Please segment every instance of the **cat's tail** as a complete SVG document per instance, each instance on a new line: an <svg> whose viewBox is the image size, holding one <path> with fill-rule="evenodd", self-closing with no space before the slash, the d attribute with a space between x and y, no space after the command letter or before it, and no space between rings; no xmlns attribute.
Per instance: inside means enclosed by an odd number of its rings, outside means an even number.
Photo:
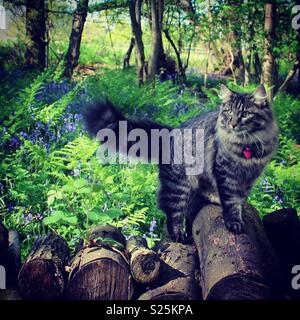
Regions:
<svg viewBox="0 0 300 320"><path fill-rule="evenodd" d="M111 129L115 134L117 140L117 144L119 144L120 130L120 124L126 124L127 132L127 137L131 130L138 129L142 129L147 135L147 141L143 141L147 144L148 150L151 146L151 131L154 129L163 130L161 129L173 130L169 126L160 124L147 119L130 119L125 117L109 100L104 100L94 105L87 108L83 116L84 116L85 125L88 132L91 136L97 136L102 129ZM130 141L128 141L126 151L134 144ZM124 149L117 147L117 152L123 153ZM148 152L147 158L150 159L150 153Z"/></svg>

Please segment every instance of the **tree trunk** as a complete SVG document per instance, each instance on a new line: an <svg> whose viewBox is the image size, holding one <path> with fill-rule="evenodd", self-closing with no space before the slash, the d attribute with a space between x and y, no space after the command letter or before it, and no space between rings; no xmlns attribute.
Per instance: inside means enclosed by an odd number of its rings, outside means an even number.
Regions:
<svg viewBox="0 0 300 320"><path fill-rule="evenodd" d="M256 46L254 44L253 49L253 61L255 73L255 77L256 81L260 83L261 82L262 68L260 58L258 53L257 50Z"/></svg>
<svg viewBox="0 0 300 320"><path fill-rule="evenodd" d="M144 293L140 296L139 300L202 300L201 290L196 280L198 273L198 260L195 248L190 245L185 245L178 243L170 242L172 243L164 243L158 247L158 253L161 260L163 262L161 276L152 288L152 289Z"/></svg>
<svg viewBox="0 0 300 320"><path fill-rule="evenodd" d="M277 93L285 91L290 83L297 73L298 71L298 84L300 87L300 29L299 29L295 32L297 32L297 39L298 45L296 53L296 59L293 65L286 78L278 90L278 92ZM300 0L297 0L295 4L300 5Z"/></svg>
<svg viewBox="0 0 300 320"><path fill-rule="evenodd" d="M265 22L264 29L265 33L264 50L264 55L262 77L262 83L269 89L268 94L268 98L271 102L274 96L275 76L275 68L276 70L275 61L274 47L275 41L275 37L277 8L276 1L270 1L265 4Z"/></svg>
<svg viewBox="0 0 300 320"><path fill-rule="evenodd" d="M137 73L138 81L139 85L141 85L145 82L146 78L147 71L145 59L144 46L142 37L141 18L141 10L142 0L129 0L129 10L131 22L132 29L133 35L134 33L135 42L137 66Z"/></svg>
<svg viewBox="0 0 300 320"><path fill-rule="evenodd" d="M246 223L246 234L236 235L228 231L225 226L222 215L222 209L218 206L210 205L203 208L198 214L193 223L193 238L198 251L200 262L201 283L203 298L207 300L246 300L269 299L271 295L270 287L274 286L275 283L280 285L280 270L278 262L266 235L257 212L253 207L247 206L244 211L244 219Z"/></svg>
<svg viewBox="0 0 300 320"><path fill-rule="evenodd" d="M81 249L72 260L67 293L68 299L75 300L131 300L133 293L133 284L129 266L127 259L121 249L125 239L118 229L110 226L99 226L92 231L89 237L90 241L90 245Z"/></svg>
<svg viewBox="0 0 300 320"><path fill-rule="evenodd" d="M57 235L53 234L49 234L36 240L29 255L23 265L18 277L18 283L22 297L26 299L43 300L55 300L61 298L65 289L65 267L69 258L69 249L64 239Z"/></svg>
<svg viewBox="0 0 300 320"><path fill-rule="evenodd" d="M26 50L25 55L27 68L33 68L44 69L46 62L46 30L45 7L44 0L27 0L26 3Z"/></svg>
<svg viewBox="0 0 300 320"><path fill-rule="evenodd" d="M150 0L151 16L151 53L149 58L148 69L148 76L147 81L151 82L155 80L155 75L157 71L157 67L159 63L160 54L162 50L162 34L161 36L162 28L162 22L164 7L164 0Z"/></svg>
<svg viewBox="0 0 300 320"><path fill-rule="evenodd" d="M130 267L133 278L138 282L143 284L147 284L152 283L160 276L161 268L161 261L157 253L147 247L147 243L145 239L139 236L134 236L127 240L126 249L130 256Z"/></svg>
<svg viewBox="0 0 300 320"><path fill-rule="evenodd" d="M234 30L232 35L233 47L233 53L234 59L233 63L235 71L235 75L241 84L244 84L245 78L245 64L242 51L241 44L241 37L238 32Z"/></svg>
<svg viewBox="0 0 300 320"><path fill-rule="evenodd" d="M69 47L67 53L65 57L65 68L62 76L69 78L71 78L74 70L78 64L78 60L79 60L81 40L84 26L86 20L89 0L79 0L76 10L74 14L72 25L72 29L69 42Z"/></svg>
<svg viewBox="0 0 300 320"><path fill-rule="evenodd" d="M271 243L279 258L284 271L285 283L285 287L286 291L293 296L299 298L299 292L292 289L291 284L294 274L291 273L293 266L300 265L300 223L299 218L295 209L281 209L265 216L263 220L265 229Z"/></svg>
<svg viewBox="0 0 300 320"><path fill-rule="evenodd" d="M131 54L135 44L135 40L134 37L132 37L130 43L129 47L127 51L123 60L123 68L124 70L129 68L130 66L130 60Z"/></svg>
<svg viewBox="0 0 300 320"><path fill-rule="evenodd" d="M179 75L182 80L184 81L186 79L185 70L185 69L182 62L181 55L180 51L177 48L174 42L169 33L169 30L165 29L164 32L166 39L168 40L174 51L177 59L177 63L179 71Z"/></svg>

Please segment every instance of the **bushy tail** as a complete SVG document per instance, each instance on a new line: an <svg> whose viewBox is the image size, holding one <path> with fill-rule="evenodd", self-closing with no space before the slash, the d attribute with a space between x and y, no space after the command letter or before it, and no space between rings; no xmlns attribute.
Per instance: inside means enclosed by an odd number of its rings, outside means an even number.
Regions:
<svg viewBox="0 0 300 320"><path fill-rule="evenodd" d="M113 105L109 100L105 100L92 106L88 107L84 114L84 117L86 128L91 136L96 136L100 129L111 129L115 132L117 139L119 135L119 121L127 121L127 134L134 129L142 129L147 132L148 142L148 147L152 146L151 145L151 129L165 129L172 130L172 128L166 125L162 125L147 119L140 120L132 119L128 119L116 108ZM131 146L130 142L127 147L127 151Z"/></svg>

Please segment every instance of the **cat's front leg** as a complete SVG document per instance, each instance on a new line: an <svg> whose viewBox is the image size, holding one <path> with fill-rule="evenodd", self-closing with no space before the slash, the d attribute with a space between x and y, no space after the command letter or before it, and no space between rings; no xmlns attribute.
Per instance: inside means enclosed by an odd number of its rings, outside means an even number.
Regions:
<svg viewBox="0 0 300 320"><path fill-rule="evenodd" d="M244 233L245 229L245 224L242 216L243 210L243 206L245 202L246 196L242 191L241 193L241 188L234 184L230 184L226 181L218 180L218 189L222 207L223 211L223 216L226 228L233 233L238 234Z"/></svg>
<svg viewBox="0 0 300 320"><path fill-rule="evenodd" d="M240 234L245 232L245 224L243 220L242 213L243 207L242 205L238 203L230 205L226 204L225 202L222 206L223 212L223 216L226 228L230 231L236 234Z"/></svg>

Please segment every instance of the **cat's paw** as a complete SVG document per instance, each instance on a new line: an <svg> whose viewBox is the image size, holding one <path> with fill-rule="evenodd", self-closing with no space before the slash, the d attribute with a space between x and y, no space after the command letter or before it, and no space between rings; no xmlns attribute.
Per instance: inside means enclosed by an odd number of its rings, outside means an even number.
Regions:
<svg viewBox="0 0 300 320"><path fill-rule="evenodd" d="M188 239L187 234L185 232L181 231L177 233L174 237L174 239L172 236L172 240L175 242L181 243L183 244L187 244L189 242Z"/></svg>
<svg viewBox="0 0 300 320"><path fill-rule="evenodd" d="M172 240L172 241L184 244L187 244L188 242L188 238L186 233L182 230L181 229L178 225L168 225L168 231L170 236Z"/></svg>
<svg viewBox="0 0 300 320"><path fill-rule="evenodd" d="M235 234L241 234L245 232L245 225L243 221L241 220L236 220L234 221L225 221L225 225L227 229L231 232Z"/></svg>

